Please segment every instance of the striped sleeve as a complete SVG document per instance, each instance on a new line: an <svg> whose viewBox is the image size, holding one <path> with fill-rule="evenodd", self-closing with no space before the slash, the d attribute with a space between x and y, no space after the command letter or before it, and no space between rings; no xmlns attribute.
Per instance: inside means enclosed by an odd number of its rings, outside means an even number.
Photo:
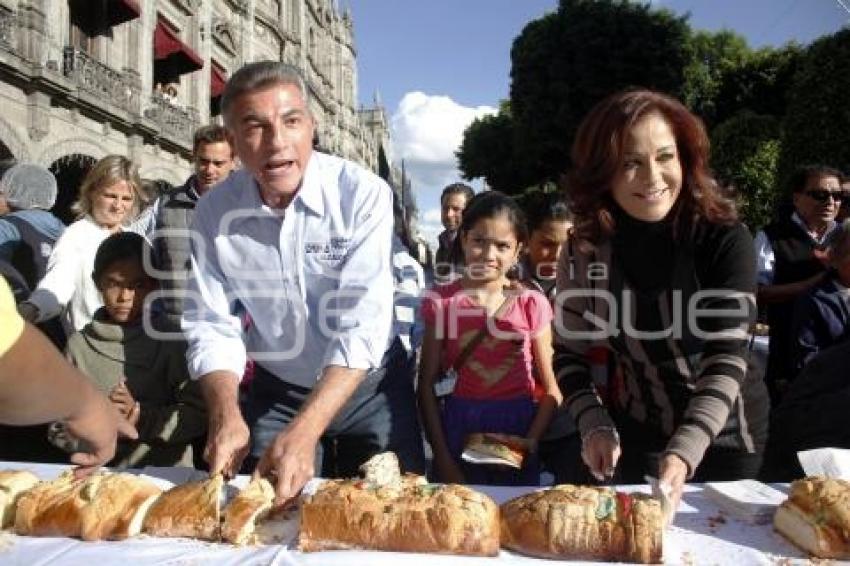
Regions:
<svg viewBox="0 0 850 566"><path fill-rule="evenodd" d="M715 238L707 238L702 249L697 248L698 274L701 289L699 295L692 298L693 307L688 309L692 327L704 342L695 389L685 411L682 422L669 441L666 451L678 455L686 462L692 475L707 449L723 428L737 399L747 372L748 348L748 327L755 317L755 263L752 239L747 230L741 225L724 229Z"/></svg>
<svg viewBox="0 0 850 566"><path fill-rule="evenodd" d="M582 435L601 427L614 427L613 422L604 406L592 380L587 355L591 345L608 336L607 317L599 317L599 313L594 312L598 302L597 289L593 288L587 276L588 263L586 257L575 254L571 245L569 250L564 250L560 257L557 276L557 292L554 306L555 320L553 368L566 404Z"/></svg>

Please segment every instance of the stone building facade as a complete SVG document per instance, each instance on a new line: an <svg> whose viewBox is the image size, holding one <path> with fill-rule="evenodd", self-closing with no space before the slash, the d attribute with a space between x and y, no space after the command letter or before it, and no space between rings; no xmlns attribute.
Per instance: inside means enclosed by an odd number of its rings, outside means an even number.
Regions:
<svg viewBox="0 0 850 566"><path fill-rule="evenodd" d="M387 157L388 130L383 108L357 108L357 65L351 14L339 12L332 0L0 0L0 158L38 163L51 169L59 179L60 193L55 212L66 221L81 178L93 162L110 153L126 154L139 164L142 177L177 186L190 174L191 135L197 126L217 120L219 95L228 76L244 63L264 59L282 60L300 68L307 80L313 111L318 123L318 144L323 150L352 159L383 175L402 197L404 184Z"/></svg>

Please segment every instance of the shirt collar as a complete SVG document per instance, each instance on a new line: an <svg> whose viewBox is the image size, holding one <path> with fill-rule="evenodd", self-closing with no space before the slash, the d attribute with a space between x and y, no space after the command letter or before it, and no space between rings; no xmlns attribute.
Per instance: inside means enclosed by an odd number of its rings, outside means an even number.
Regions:
<svg viewBox="0 0 850 566"><path fill-rule="evenodd" d="M324 207L322 185L323 179L320 159L316 151L313 151L308 162L300 188L295 198L300 199L303 204L318 216L324 215Z"/></svg>
<svg viewBox="0 0 850 566"><path fill-rule="evenodd" d="M809 227L796 210L792 215L792 221L799 225L810 238L816 243L821 244L825 242L826 240L837 226L836 221L830 221L822 237L818 238L815 234Z"/></svg>
<svg viewBox="0 0 850 566"><path fill-rule="evenodd" d="M300 186L289 206L300 200L305 206L316 214L320 216L324 215L324 204L322 196L322 168L317 157L317 152L313 151L309 160ZM257 180L251 175L249 175L253 187L252 198L258 207L271 212L275 212L265 204L261 196L261 189Z"/></svg>

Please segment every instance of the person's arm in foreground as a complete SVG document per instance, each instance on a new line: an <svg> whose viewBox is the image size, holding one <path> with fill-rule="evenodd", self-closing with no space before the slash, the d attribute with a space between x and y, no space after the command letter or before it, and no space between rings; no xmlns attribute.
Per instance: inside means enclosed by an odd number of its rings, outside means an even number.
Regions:
<svg viewBox="0 0 850 566"><path fill-rule="evenodd" d="M216 251L212 243L219 233L219 223L214 211L208 209L202 203L196 210L192 228L196 235L192 238L191 275L181 322L188 344L187 361L190 377L199 381L201 392L206 403L208 424L204 459L209 465L211 474L221 473L228 477L236 476L249 449L250 434L238 404L239 383L246 364L246 353L242 338L242 324L238 316L231 312L230 299L232 291L226 275L219 265Z"/></svg>
<svg viewBox="0 0 850 566"><path fill-rule="evenodd" d="M29 425L59 420L66 422L69 432L89 445L91 453L76 453L71 456L71 461L80 466L76 473L85 475L110 460L115 454L117 434L136 439L136 430L121 418L106 397L99 393L88 379L71 366L38 330L27 324L19 337L0 359L0 422L13 425Z"/></svg>
<svg viewBox="0 0 850 566"><path fill-rule="evenodd" d="M703 339L703 349L694 391L688 403L681 423L670 438L659 463L659 480L671 486L674 509L681 497L685 481L693 476L706 451L715 439L727 421L747 374L748 344L747 330L755 317L755 302L753 292L756 278L751 237L745 227L739 225L729 230L719 245L712 262L706 270L707 276L700 282L708 295L695 304L694 321Z"/></svg>

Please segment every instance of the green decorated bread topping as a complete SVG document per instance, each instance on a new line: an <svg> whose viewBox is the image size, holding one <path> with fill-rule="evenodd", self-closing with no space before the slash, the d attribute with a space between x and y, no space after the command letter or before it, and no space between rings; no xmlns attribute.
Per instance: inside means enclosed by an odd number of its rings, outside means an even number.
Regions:
<svg viewBox="0 0 850 566"><path fill-rule="evenodd" d="M595 515L598 520L602 520L608 517L614 513L616 509L616 505L614 499L607 495L600 495Z"/></svg>

